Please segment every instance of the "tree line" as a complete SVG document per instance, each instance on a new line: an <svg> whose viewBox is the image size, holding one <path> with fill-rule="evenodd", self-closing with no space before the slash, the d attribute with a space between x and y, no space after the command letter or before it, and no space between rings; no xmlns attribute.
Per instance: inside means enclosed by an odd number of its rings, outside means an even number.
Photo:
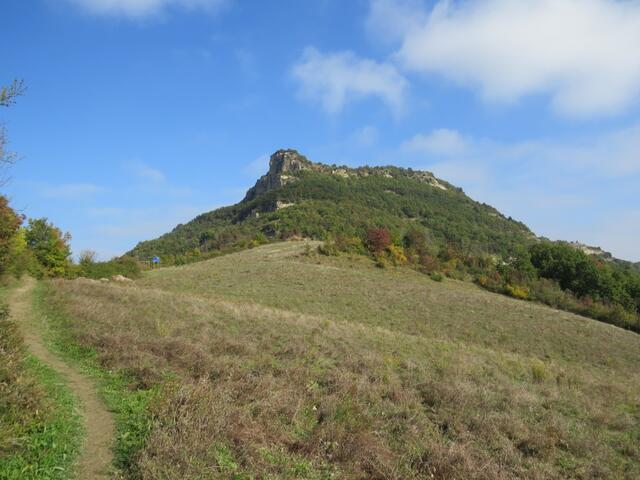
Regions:
<svg viewBox="0 0 640 480"><path fill-rule="evenodd" d="M407 265L430 276L439 281L445 276L454 279L472 281L485 289L524 300L538 301L559 309L566 310L619 326L640 333L640 273L630 264L618 263L587 254L566 242L555 242L544 240L522 245L507 256L467 253L453 242L441 247L431 241L429 232L420 228L412 228L399 235L384 227L372 227L361 237L346 237L338 234L319 248L320 254L333 255L345 252L369 255L381 269L391 265Z"/></svg>

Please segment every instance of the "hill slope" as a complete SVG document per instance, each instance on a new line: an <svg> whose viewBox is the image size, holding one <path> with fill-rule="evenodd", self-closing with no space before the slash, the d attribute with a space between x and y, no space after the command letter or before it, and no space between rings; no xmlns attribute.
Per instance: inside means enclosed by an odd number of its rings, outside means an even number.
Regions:
<svg viewBox="0 0 640 480"><path fill-rule="evenodd" d="M315 254L301 242L271 244L187 266L156 270L130 285L74 280L49 283L48 306L67 315L67 327L76 341L95 350L104 368L127 372L135 389L144 390L169 381L154 404L149 437L132 461L130 475L145 478L414 479L553 479L640 478L640 442L640 335L571 314L489 293L471 284L447 279L441 284L406 268L377 269L366 257L328 257Z"/></svg>
<svg viewBox="0 0 640 480"><path fill-rule="evenodd" d="M385 225L396 237L413 227L424 229L436 245L453 243L462 250L470 252L507 253L535 238L525 225L505 217L492 207L474 201L464 194L462 190L436 178L430 173L391 167L365 167L354 169L313 163L293 150L281 150L271 156L269 172L258 180L240 203L203 214L155 240L141 242L129 254L145 260L152 256L180 255L195 250L206 253L263 242L267 239L285 239L297 235L321 240L337 234L349 237L361 237L366 228Z"/></svg>

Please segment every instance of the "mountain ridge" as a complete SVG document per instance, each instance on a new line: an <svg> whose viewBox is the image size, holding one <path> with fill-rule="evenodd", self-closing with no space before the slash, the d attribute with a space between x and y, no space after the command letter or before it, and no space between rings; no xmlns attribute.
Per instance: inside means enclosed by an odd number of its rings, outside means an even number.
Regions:
<svg viewBox="0 0 640 480"><path fill-rule="evenodd" d="M383 226L390 228L397 236L414 227L423 229L441 245L453 243L466 250L493 253L508 253L520 244L534 241L537 237L522 223L505 216L495 208L473 200L460 188L436 177L430 172L390 166L365 166L353 168L312 162L294 149L281 149L271 155L268 172L260 177L237 204L204 213L156 239L139 243L129 254L145 260L154 255L182 255L195 250L205 253L234 246L245 247L251 242L302 236L323 240L336 235L358 236L368 227Z"/></svg>

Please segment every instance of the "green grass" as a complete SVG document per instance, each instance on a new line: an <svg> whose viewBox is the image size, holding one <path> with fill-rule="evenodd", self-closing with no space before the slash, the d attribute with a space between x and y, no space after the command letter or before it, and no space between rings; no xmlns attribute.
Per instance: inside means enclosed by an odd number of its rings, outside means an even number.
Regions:
<svg viewBox="0 0 640 480"><path fill-rule="evenodd" d="M379 269L368 259L306 255L303 243L268 245L190 266L153 271L132 285L106 284L84 280L51 282L42 293L46 308L62 313L69 344L78 344L92 352L94 363L126 377L135 392L163 387L145 409L152 419L146 439L131 459L134 470L148 479L240 478L441 479L634 479L640 477L640 337L636 334L568 313L486 292L471 284L445 279L441 282L404 268Z"/></svg>
<svg viewBox="0 0 640 480"><path fill-rule="evenodd" d="M25 352L25 347L15 325L7 319L2 319L0 325L0 477L4 480L66 480L74 478L74 464L78 454L82 436L82 424L75 399L68 387L56 372ZM6 289L2 289L0 297L3 301L6 296Z"/></svg>
<svg viewBox="0 0 640 480"><path fill-rule="evenodd" d="M35 420L26 425L19 439L19 447L12 451L5 457L0 459L0 478L9 480L74 479L74 462L77 457L82 436L82 422L77 410L76 400L57 373L32 357L27 357L25 364L25 373L43 388L48 406L44 406L47 412L44 418Z"/></svg>
<svg viewBox="0 0 640 480"><path fill-rule="evenodd" d="M115 415L116 437L113 448L115 457L114 462L119 474L134 479L137 475L132 459L143 446L151 428L151 421L148 406L159 390L159 385L153 388L131 388L131 381L124 372L115 372L105 368L98 363L95 349L82 345L75 340L68 328L68 320L62 312L47 307L46 297L49 286L42 281L36 288L34 294L34 305L39 317L44 319L41 326L49 347L67 361L77 366L97 384L98 392L108 408Z"/></svg>

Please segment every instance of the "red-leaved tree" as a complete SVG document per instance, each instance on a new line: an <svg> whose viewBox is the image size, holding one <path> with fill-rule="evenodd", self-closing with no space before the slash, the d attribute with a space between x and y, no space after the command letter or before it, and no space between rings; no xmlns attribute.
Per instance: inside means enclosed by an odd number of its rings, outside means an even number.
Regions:
<svg viewBox="0 0 640 480"><path fill-rule="evenodd" d="M367 246L372 253L376 254L380 254L392 244L391 235L388 229L383 227L384 228L373 228L368 230L366 236L366 240Z"/></svg>

